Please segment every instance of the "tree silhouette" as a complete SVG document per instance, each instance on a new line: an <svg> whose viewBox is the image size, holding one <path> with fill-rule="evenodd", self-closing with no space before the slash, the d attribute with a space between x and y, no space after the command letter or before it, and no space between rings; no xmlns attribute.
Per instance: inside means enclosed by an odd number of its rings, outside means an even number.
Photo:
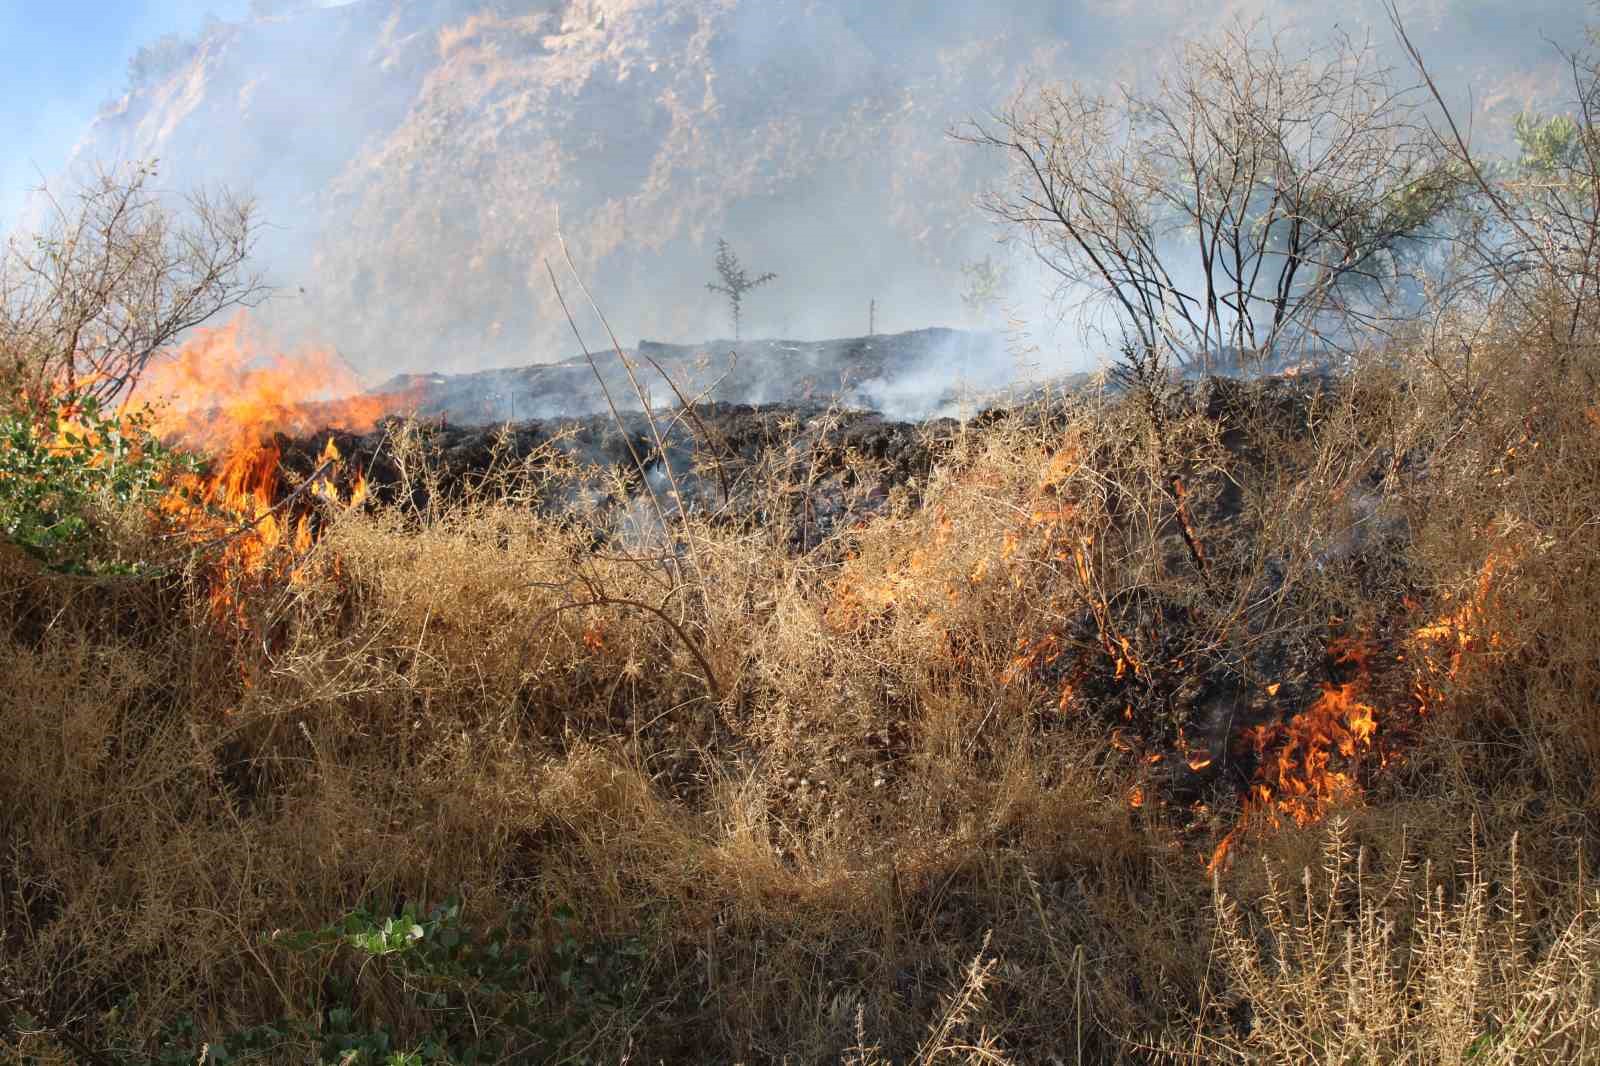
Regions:
<svg viewBox="0 0 1600 1066"><path fill-rule="evenodd" d="M751 279L724 238L719 240L715 265L722 284L707 283L708 290L724 295L729 300L735 331L735 339L741 339L742 314L742 301L745 293L776 278L777 274L769 272Z"/></svg>
<svg viewBox="0 0 1600 1066"><path fill-rule="evenodd" d="M1108 95L1078 87L1042 87L991 118L956 131L960 139L1003 152L1013 164L1013 183L984 201L1064 284L1058 291L1099 303L1140 353L1170 352L1184 365L1205 369L1222 360L1285 361L1293 352L1347 351L1364 337L1395 329L1408 314L1426 251L1449 238L1465 186L1462 171L1432 136L1421 102L1399 86L1370 43L1346 36L1294 56L1244 22L1215 36L1186 44L1147 86L1117 88Z"/></svg>

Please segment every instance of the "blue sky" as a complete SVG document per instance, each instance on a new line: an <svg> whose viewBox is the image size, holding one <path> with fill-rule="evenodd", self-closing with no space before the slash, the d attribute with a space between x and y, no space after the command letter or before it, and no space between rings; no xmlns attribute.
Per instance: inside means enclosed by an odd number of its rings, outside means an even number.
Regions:
<svg viewBox="0 0 1600 1066"><path fill-rule="evenodd" d="M139 46L172 31L190 35L200 27L208 10L229 21L241 18L247 7L246 0L0 0L0 157L0 232L10 229L26 190L39 184L40 174L51 175L59 169L103 101L119 96L125 86L128 59Z"/></svg>

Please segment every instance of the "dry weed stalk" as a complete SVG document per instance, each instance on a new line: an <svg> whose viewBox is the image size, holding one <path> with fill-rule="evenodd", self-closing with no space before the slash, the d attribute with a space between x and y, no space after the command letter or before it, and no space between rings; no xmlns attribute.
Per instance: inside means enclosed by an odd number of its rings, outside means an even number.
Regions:
<svg viewBox="0 0 1600 1066"><path fill-rule="evenodd" d="M943 1011L909 1061L916 1066L930 1066L942 1062L964 1063L970 1066L1007 1066L1012 1060L1005 1055L998 1041L986 1031L979 1031L976 1043L963 1042L958 1034L968 1027L984 1006L985 991L992 980L997 959L986 959L991 934L985 933L978 953L964 968L960 985L948 999ZM889 1060L884 1058L882 1049L867 1043L863 1014L858 1010L856 1021L856 1044L845 1053L844 1066L888 1066Z"/></svg>
<svg viewBox="0 0 1600 1066"><path fill-rule="evenodd" d="M1589 356L1550 345L1550 331L1515 320L1464 355L1451 337L1391 357L1381 380L1310 391L1196 391L1154 437L1137 406L1108 393L993 418L953 436L925 479L887 493L876 518L795 547L808 514L795 500L834 476L807 435L748 467L730 458L718 510L661 515L696 552L618 550L608 531L528 506L553 487L527 469L479 479L452 496L421 435L398 435L395 502L330 516L301 580L246 592L268 638L241 643L198 624L178 588L89 596L35 575L0 571L0 764L0 833L22 842L0 912L8 965L89 1048L148 1042L164 1021L199 1004L203 1033L326 1006L326 973L257 939L275 929L313 929L350 911L463 895L479 915L568 912L573 937L647 936L648 1017L608 1012L572 1044L600 1057L838 1060L927 1061L1151 1061L1158 1045L1227 1062L1340 1054L1423 1062L1417 1003L1444 1051L1477 1045L1489 1061L1545 1061L1593 1051L1591 904L1571 890L1600 758L1589 620L1600 607L1593 504L1600 473ZM1370 784L1309 887L1282 884L1321 832L1289 827L1250 841L1267 863L1239 862L1213 894L1204 855L1238 815L1232 778L1198 797L1206 812L1160 803L1161 782L1132 741L1164 736L1185 677L1273 679L1295 647L1325 648L1330 615L1357 629L1387 618L1410 668L1430 664L1427 734ZM1051 637L1148 718L1132 725L1065 666L1017 669L1018 644ZM364 1019L420 1042L437 1013L392 985L363 999ZM1477 834L1499 846L1518 833L1516 865L1452 867L1449 850ZM1180 475L1211 583L1185 544L1169 477ZM1244 683L1219 711L1217 763L1235 757L1227 715L1252 709ZM1230 1032L1220 1011L1250 998L1259 1026ZM544 957L558 939L553 920L520 933ZM737 506L781 516L765 526Z"/></svg>
<svg viewBox="0 0 1600 1066"><path fill-rule="evenodd" d="M1352 845L1347 824L1336 818L1328 828L1320 882L1307 867L1299 889L1286 888L1268 864L1265 893L1246 909L1217 889L1216 908L1219 946L1229 1001L1248 1015L1245 1035L1211 1035L1194 1048L1221 1061L1342 1063L1581 1062L1600 1049L1600 984L1593 975L1600 958L1600 932L1595 897L1567 899L1549 925L1553 937L1540 945L1530 942L1523 873L1514 847L1492 874L1475 848L1468 855L1460 878L1442 878L1430 867L1400 863L1381 877L1370 871L1366 851Z"/></svg>

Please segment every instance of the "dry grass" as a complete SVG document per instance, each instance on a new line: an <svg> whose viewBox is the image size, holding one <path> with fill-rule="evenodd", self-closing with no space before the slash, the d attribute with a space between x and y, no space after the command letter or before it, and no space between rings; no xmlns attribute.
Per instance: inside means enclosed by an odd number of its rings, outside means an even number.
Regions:
<svg viewBox="0 0 1600 1066"><path fill-rule="evenodd" d="M188 1013L206 1036L280 1018L322 1019L333 995L329 964L278 949L272 931L315 929L363 905L382 911L458 897L480 925L517 921L535 957L525 976L559 1019L580 1007L550 969L562 927L593 941L638 940L637 998L587 1014L551 1053L574 1061L913 1062L1580 1062L1597 1042L1591 877L1599 752L1593 619L1600 616L1600 428L1593 347L1551 341L1538 322L1496 323L1463 365L1455 326L1295 408L1249 392L1230 421L1181 405L1156 424L1147 408L1106 397L1056 404L961 432L918 497L802 556L779 528L692 518L650 551L624 549L525 507L527 486L500 480L454 508L333 513L299 578L244 590L245 626L219 626L195 584L69 582L0 554L0 973L8 1052L46 1063L153 1046L160 1026ZM1287 673L1337 632L1366 633L1394 652L1368 694L1408 729L1329 804L1335 828L1256 815L1215 882L1206 860L1242 815L1240 783L1224 775L1180 800L1147 755L1179 745L1229 754L1175 698L1190 676L1226 678L1240 715L1269 683L1313 695L1317 680ZM377 970L360 970L356 1013L410 1047L435 1021L424 1003ZM273 1056L312 1062L315 1049L290 1043Z"/></svg>
<svg viewBox="0 0 1600 1066"><path fill-rule="evenodd" d="M1249 1026L1250 1038L1199 1036L1191 1047L1219 1061L1351 1063L1586 1062L1600 1050L1600 993L1594 976L1600 957L1600 923L1595 896L1580 889L1537 918L1530 912L1516 851L1491 865L1474 850L1456 868L1442 872L1403 863L1376 875L1350 841L1342 821L1330 827L1321 871L1306 868L1299 888L1286 887L1268 864L1267 885L1247 916L1235 902L1218 893L1218 960L1230 978L1231 1001L1214 1008Z"/></svg>

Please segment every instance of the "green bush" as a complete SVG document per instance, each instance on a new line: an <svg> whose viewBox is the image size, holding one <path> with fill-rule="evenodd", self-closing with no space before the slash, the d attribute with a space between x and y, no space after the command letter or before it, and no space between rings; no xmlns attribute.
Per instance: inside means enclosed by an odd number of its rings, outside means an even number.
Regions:
<svg viewBox="0 0 1600 1066"><path fill-rule="evenodd" d="M153 434L148 414L108 415L93 398L69 396L41 422L23 412L0 410L0 535L55 570L76 573L130 572L141 564L119 560L106 527L110 517L134 505L153 502L164 490L165 479L181 470L194 468L196 458L165 448Z"/></svg>

